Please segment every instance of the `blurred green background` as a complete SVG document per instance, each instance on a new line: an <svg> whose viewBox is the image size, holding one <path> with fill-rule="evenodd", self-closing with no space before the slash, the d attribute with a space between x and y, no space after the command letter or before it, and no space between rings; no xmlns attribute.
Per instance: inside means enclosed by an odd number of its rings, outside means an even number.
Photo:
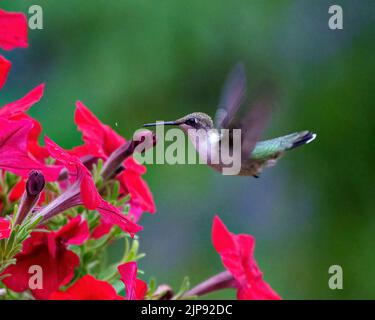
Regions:
<svg viewBox="0 0 375 320"><path fill-rule="evenodd" d="M45 97L30 112L43 123L45 133L67 148L82 143L73 121L74 103L79 98L102 120L128 138L141 124L157 120L171 120L193 111L202 111L213 115L226 74L237 61L243 61L247 68L250 94L253 84L267 76L275 80L281 92L280 107L273 115L265 134L267 138L303 129L314 130L319 136L314 143L287 154L276 167L266 170L259 179L221 176L203 165L151 165L145 177L153 191L158 211L154 216L146 214L142 217L141 249L148 254L139 264L145 272L144 279L155 276L159 283L168 283L177 288L186 274L194 285L223 269L222 264L211 244L211 225L215 213L220 216L232 232L253 234L257 241L255 255L266 279L284 299L324 299L375 298L375 263L374 244L375 222L374 179L375 115L374 106L375 90L373 78L375 74L375 1L185 1L162 0L155 2L139 0L53 1L8 0L1 2L1 9L27 12L30 5L39 3L44 11L44 29L30 31L30 48L2 53L14 63L9 79L0 96L0 105L20 97L42 82L46 82ZM333 31L328 28L328 7L332 4L340 4L344 11L344 30ZM328 286L328 268L335 264L342 265L344 273L344 290L330 290ZM226 290L206 298L235 298L234 290Z"/></svg>

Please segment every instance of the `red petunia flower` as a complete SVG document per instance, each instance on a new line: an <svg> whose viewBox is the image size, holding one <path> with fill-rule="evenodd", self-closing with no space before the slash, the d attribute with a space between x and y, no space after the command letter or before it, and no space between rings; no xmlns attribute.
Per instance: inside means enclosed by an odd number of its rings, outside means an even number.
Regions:
<svg viewBox="0 0 375 320"><path fill-rule="evenodd" d="M7 50L11 50L17 47L27 47L27 34L28 30L26 17L23 13L19 13L7 12L0 9L0 48ZM11 63L2 56L0 54L0 90L6 81L9 72L11 67Z"/></svg>
<svg viewBox="0 0 375 320"><path fill-rule="evenodd" d="M28 30L26 16L22 13L17 13L7 12L0 9L0 48L7 50L13 49L17 47L27 47L27 32ZM2 56L0 54L0 90L6 81L9 72L11 67L11 63Z"/></svg>
<svg viewBox="0 0 375 320"><path fill-rule="evenodd" d="M58 213L74 206L83 204L90 210L98 210L104 220L108 223L117 225L123 230L133 235L143 228L127 218L120 210L103 199L98 192L90 172L76 156L70 154L63 149L47 137L46 136L45 143L47 148L52 157L64 165L68 169L71 182L71 186L58 198L41 210L38 214L45 217L46 219Z"/></svg>
<svg viewBox="0 0 375 320"><path fill-rule="evenodd" d="M118 295L113 287L108 283L104 281L97 279L90 275L85 275L74 283L74 284L65 291L59 291L55 292L50 295L49 300L123 300L124 298Z"/></svg>
<svg viewBox="0 0 375 320"><path fill-rule="evenodd" d="M61 286L68 284L74 276L74 270L79 264L79 257L72 251L68 249L68 245L80 245L88 239L89 235L89 230L87 221L81 219L81 216L77 216L69 221L64 227L55 232L33 232L30 237L23 244L23 251L15 256L17 263L5 269L2 275L11 275L5 277L2 281L7 287L16 292L21 292L30 289L34 297L38 299L46 299ZM40 266L42 271L42 289L36 289L30 288L29 282L32 275L29 272L29 268L36 265Z"/></svg>
<svg viewBox="0 0 375 320"><path fill-rule="evenodd" d="M133 164L129 158L123 162L126 169L118 175L118 179L120 183L124 190L128 192L131 196L130 205L134 205L133 206L134 211L138 210L138 218L140 217L139 210L144 211L152 213L155 213L156 210L152 194L147 184L141 177L139 171L132 170L130 164Z"/></svg>
<svg viewBox="0 0 375 320"><path fill-rule="evenodd" d="M8 198L10 202L18 201L22 196L25 190L26 186L26 179L20 179L9 192Z"/></svg>
<svg viewBox="0 0 375 320"><path fill-rule="evenodd" d="M25 14L21 13L7 12L0 9L0 48L7 50L11 50L18 47L24 48L28 46L27 37L28 39L28 31L27 20Z"/></svg>
<svg viewBox="0 0 375 320"><path fill-rule="evenodd" d="M79 156L81 156L89 154L100 158L107 159L111 154L115 150L126 142L124 138L118 134L110 127L102 123L81 101L76 102L75 122L79 129L83 134L83 138L85 145L72 150ZM118 175L118 179L125 193L129 193L134 201L145 211L152 213L156 211L152 194L146 183L141 176L146 173L146 168L142 165L136 162L133 157L129 157L124 162L125 171Z"/></svg>
<svg viewBox="0 0 375 320"><path fill-rule="evenodd" d="M32 90L22 98L15 101L7 104L0 108L0 117L5 118L9 120L15 120L28 119L33 122L33 126L28 135L28 150L37 160L43 161L49 156L48 152L44 147L40 146L38 141L41 131L41 126L39 122L28 115L26 113L33 105L40 101L43 95L44 91L44 84L41 84Z"/></svg>
<svg viewBox="0 0 375 320"><path fill-rule="evenodd" d="M63 164L67 168L70 175L71 182L76 182L80 187L80 192L82 200L84 204L88 209L93 210L101 203L101 198L97 191L93 180L90 172L76 156L68 154L67 152L47 137L45 137L45 142L47 149L52 157Z"/></svg>
<svg viewBox="0 0 375 320"><path fill-rule="evenodd" d="M3 239L5 239L9 237L11 231L10 222L10 221L4 218L0 218L0 240Z"/></svg>
<svg viewBox="0 0 375 320"><path fill-rule="evenodd" d="M118 266L118 270L121 276L121 281L125 284L126 294L126 300L143 300L147 292L147 284L143 281L137 278L137 271L138 271L136 262L129 262Z"/></svg>
<svg viewBox="0 0 375 320"><path fill-rule="evenodd" d="M24 179L20 179L20 181L16 183L14 187L9 191L8 192L8 198L9 202L13 202L18 201L21 197L25 189L26 184L26 180ZM1 200L0 201L0 212L1 212L3 204ZM4 171L2 174L2 178L4 179L5 175ZM2 192L3 191L0 185L0 192Z"/></svg>
<svg viewBox="0 0 375 320"><path fill-rule="evenodd" d="M83 135L83 139L87 148L88 152L95 156L106 159L111 153L121 145L125 143L125 139L114 131L111 127L100 122L100 121L81 101L77 101L76 105L75 118L75 122L79 129Z"/></svg>
<svg viewBox="0 0 375 320"><path fill-rule="evenodd" d="M113 223L109 223L104 221L100 221L100 222L94 229L91 235L92 238L94 239L98 239L108 234L111 230L114 225Z"/></svg>
<svg viewBox="0 0 375 320"><path fill-rule="evenodd" d="M11 62L7 60L2 56L0 54L0 89L2 88L5 83L11 67Z"/></svg>
<svg viewBox="0 0 375 320"><path fill-rule="evenodd" d="M47 166L40 162L30 157L27 148L27 141L28 135L33 125L29 120L10 121L0 117L0 168L9 171L26 178L31 170L41 170L46 179L50 181L56 180L62 167L56 166Z"/></svg>
<svg viewBox="0 0 375 320"><path fill-rule="evenodd" d="M268 283L263 280L263 276L255 260L254 256L255 240L252 236L243 234L236 235L228 231L228 230L218 216L215 216L212 231L212 238L213 244L216 250L220 255L224 266L232 275L236 281L238 289L237 294L237 298L240 300L272 300L281 299L279 295L275 293Z"/></svg>

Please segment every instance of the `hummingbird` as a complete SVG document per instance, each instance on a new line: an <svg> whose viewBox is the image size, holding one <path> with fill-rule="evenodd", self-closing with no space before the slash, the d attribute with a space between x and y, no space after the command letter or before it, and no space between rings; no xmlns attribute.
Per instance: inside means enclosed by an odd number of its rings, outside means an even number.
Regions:
<svg viewBox="0 0 375 320"><path fill-rule="evenodd" d="M163 125L171 125L180 127L187 134L200 156L206 157L209 166L222 173L228 165L221 160L213 162L213 155L220 157L224 147L230 150L225 150L236 154L240 161L240 170L235 174L243 176L251 176L258 178L263 169L275 165L285 152L309 143L316 138L316 134L306 130L263 141L259 141L262 132L271 109L272 101L271 95L260 94L252 104L252 108L242 117L239 112L246 93L246 76L244 64L240 63L233 68L224 84L214 120L207 114L202 112L194 112L173 121L166 121L144 124L144 127ZM233 150L234 144L233 140L235 129L239 129L241 140L240 148ZM197 139L198 131L207 133L203 139Z"/></svg>

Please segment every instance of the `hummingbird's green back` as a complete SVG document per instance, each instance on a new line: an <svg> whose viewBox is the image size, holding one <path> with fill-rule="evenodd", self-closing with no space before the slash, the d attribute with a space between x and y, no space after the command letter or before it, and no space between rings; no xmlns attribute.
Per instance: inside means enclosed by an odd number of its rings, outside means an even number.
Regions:
<svg viewBox="0 0 375 320"><path fill-rule="evenodd" d="M315 139L316 135L308 131L303 131L294 133L284 136L268 140L258 142L255 147L251 154L251 159L260 160L266 160L276 157L285 151L293 149L297 147L308 143Z"/></svg>

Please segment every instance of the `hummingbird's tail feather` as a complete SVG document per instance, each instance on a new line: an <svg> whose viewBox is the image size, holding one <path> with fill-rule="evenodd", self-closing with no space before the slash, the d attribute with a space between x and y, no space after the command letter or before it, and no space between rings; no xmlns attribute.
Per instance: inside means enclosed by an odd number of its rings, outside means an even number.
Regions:
<svg viewBox="0 0 375 320"><path fill-rule="evenodd" d="M251 159L263 160L276 159L280 157L284 152L284 151L291 150L298 147L308 143L312 141L316 138L316 134L309 131L304 131L300 132L297 132L284 136L269 140L258 142L255 147L251 155Z"/></svg>
<svg viewBox="0 0 375 320"><path fill-rule="evenodd" d="M305 131L297 133L297 137L292 141L292 145L286 150L290 150L303 145L306 144L310 143L312 141L316 138L316 134L309 131Z"/></svg>

